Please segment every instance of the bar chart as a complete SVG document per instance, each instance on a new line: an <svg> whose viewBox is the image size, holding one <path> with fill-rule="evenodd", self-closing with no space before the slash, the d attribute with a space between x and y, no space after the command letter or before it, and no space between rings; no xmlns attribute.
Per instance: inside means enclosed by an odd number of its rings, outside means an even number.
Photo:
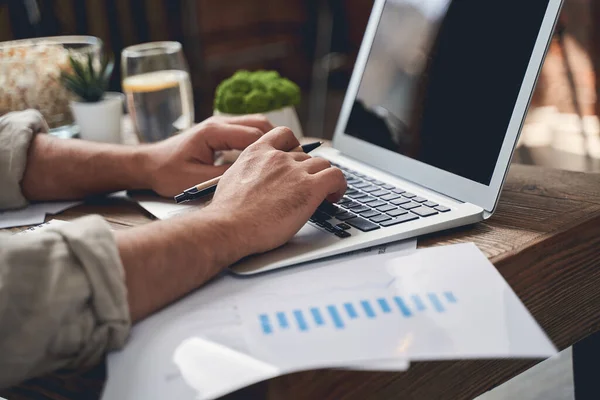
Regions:
<svg viewBox="0 0 600 400"><path fill-rule="evenodd" d="M458 304L458 297L451 291L433 292L422 294L414 294L410 296L389 296L350 301L334 304L326 304L319 306L312 306L305 309L295 309L272 312L262 312L257 315L259 325L263 335L275 335L279 333L292 331L301 332L309 332L316 329L327 328L338 330L343 330L351 327L354 321L375 321L382 318L392 317L403 318L412 318L423 313L445 313L450 311L453 305Z"/></svg>

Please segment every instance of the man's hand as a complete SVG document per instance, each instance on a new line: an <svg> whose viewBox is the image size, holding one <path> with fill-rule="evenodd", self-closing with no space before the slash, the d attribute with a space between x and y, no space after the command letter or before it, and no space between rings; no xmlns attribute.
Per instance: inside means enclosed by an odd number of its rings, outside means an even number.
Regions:
<svg viewBox="0 0 600 400"><path fill-rule="evenodd" d="M300 145L290 129L283 127L272 130L246 149L221 179L211 205L204 211L218 213L236 222L236 238L243 252L243 256L267 251L284 244L304 225L322 201L326 199L332 202L338 201L346 190L346 182L341 170L332 167L329 162L322 158L314 158L307 154L287 151Z"/></svg>
<svg viewBox="0 0 600 400"><path fill-rule="evenodd" d="M21 184L26 199L39 201L73 199L121 190L142 189L152 189L164 196L173 196L189 187L222 174L228 166L214 166L215 151L245 148L274 127L261 114L236 117L213 117L190 129L165 141L149 145L129 146L101 143L94 143L78 140L62 140L43 134L37 135L30 145L25 172Z"/></svg>
<svg viewBox="0 0 600 400"><path fill-rule="evenodd" d="M171 197L194 185L223 174L230 165L215 166L215 153L224 150L243 150L273 128L267 118L261 115L249 115L237 117L212 117L180 134L158 143L145 146L146 158L146 169L149 179L148 186L162 196Z"/></svg>
<svg viewBox="0 0 600 400"><path fill-rule="evenodd" d="M225 173L210 205L202 209L171 219L116 232L117 243L125 269L130 311L133 320L138 320L200 286L231 264L245 256L270 250L287 242L306 222L323 200L337 201L346 190L346 182L340 170L332 167L328 161L301 153L286 153L300 144L289 129L281 127L272 130L248 147Z"/></svg>
<svg viewBox="0 0 600 400"><path fill-rule="evenodd" d="M231 264L245 256L270 250L284 244L303 226L323 200L338 201L346 190L346 182L341 170L331 167L328 161L301 153L286 152L300 145L289 128L279 127L269 132L248 147L225 173L209 206L181 217L116 232L117 243L125 269L130 311L133 320L138 320L200 286Z"/></svg>

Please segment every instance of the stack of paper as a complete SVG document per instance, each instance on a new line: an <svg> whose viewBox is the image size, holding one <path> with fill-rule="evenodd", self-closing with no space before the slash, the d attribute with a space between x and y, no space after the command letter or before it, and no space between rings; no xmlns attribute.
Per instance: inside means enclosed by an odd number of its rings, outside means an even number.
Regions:
<svg viewBox="0 0 600 400"><path fill-rule="evenodd" d="M81 201L69 201L65 202L54 202L34 203L23 209L11 211L0 212L0 228L6 228L23 226L40 224L44 222L47 214L52 215L59 213L82 203Z"/></svg>
<svg viewBox="0 0 600 400"><path fill-rule="evenodd" d="M250 278L223 276L193 294L135 326L129 343L122 351L109 356L108 377L104 398L143 399L179 398L184 399L205 399L214 398L256 382L293 371L320 368L337 368L403 370L414 360L427 360L504 357L547 357L556 353L555 348L502 277L474 244L463 244L415 251L415 241L409 241L386 250L361 253Z"/></svg>

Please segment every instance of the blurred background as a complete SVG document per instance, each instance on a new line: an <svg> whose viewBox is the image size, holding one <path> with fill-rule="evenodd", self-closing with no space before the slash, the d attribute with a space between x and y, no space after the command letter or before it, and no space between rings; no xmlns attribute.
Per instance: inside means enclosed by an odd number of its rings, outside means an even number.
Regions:
<svg viewBox="0 0 600 400"><path fill-rule="evenodd" d="M304 97L297 109L305 135L326 138L332 137L336 121L373 2L369 0L66 0L0 0L0 41L56 35L93 35L102 39L107 49L114 53L118 66L121 50L129 45L149 41L172 40L181 42L190 67L195 103L196 122L212 115L214 91L218 83L239 69L274 69L300 85ZM600 171L600 131L598 120L600 105L597 100L600 87L600 0L566 0L561 19L533 99L532 106L515 161L575 170ZM121 91L121 77L117 67L111 81L111 89Z"/></svg>

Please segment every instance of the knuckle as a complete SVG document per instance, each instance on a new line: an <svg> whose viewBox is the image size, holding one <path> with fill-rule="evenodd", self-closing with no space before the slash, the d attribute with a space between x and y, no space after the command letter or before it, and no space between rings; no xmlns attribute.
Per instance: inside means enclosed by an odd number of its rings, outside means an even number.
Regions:
<svg viewBox="0 0 600 400"><path fill-rule="evenodd" d="M278 134L289 138L294 138L295 140L295 136L293 132L289 127L284 126L280 126L276 129L278 129Z"/></svg>
<svg viewBox="0 0 600 400"><path fill-rule="evenodd" d="M280 162L286 159L287 154L278 150L272 149L270 151L269 149L265 155L270 161L275 162Z"/></svg>
<svg viewBox="0 0 600 400"><path fill-rule="evenodd" d="M347 185L345 176L344 175L342 171L338 168L332 168L332 173L334 177L334 179L336 179L341 182L343 182L344 186L346 186Z"/></svg>
<svg viewBox="0 0 600 400"><path fill-rule="evenodd" d="M323 167L327 168L331 167L331 162L323 158L316 158L320 163Z"/></svg>
<svg viewBox="0 0 600 400"><path fill-rule="evenodd" d="M255 142L253 143L247 147L245 151L249 153L261 153L270 148L269 146L264 143L259 142Z"/></svg>
<svg viewBox="0 0 600 400"><path fill-rule="evenodd" d="M219 124L215 121L211 121L207 120L201 125L199 127L198 131L210 131L217 127Z"/></svg>
<svg viewBox="0 0 600 400"><path fill-rule="evenodd" d="M255 138L260 138L263 134L263 132L258 128L252 128L251 127L250 132L251 135L257 137Z"/></svg>

